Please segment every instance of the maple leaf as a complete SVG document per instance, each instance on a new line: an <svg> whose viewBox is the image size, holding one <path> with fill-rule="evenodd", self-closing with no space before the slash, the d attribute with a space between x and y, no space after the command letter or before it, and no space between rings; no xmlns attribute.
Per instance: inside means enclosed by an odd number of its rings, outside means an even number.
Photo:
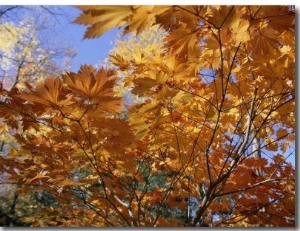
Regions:
<svg viewBox="0 0 300 231"><path fill-rule="evenodd" d="M86 185L86 183L77 182L73 180L69 179L65 179L63 180L58 182L57 185L61 187L76 186Z"/></svg>
<svg viewBox="0 0 300 231"><path fill-rule="evenodd" d="M35 90L31 89L28 89L32 92L28 93L23 93L17 96L18 97L23 99L29 101L47 106L51 106L55 105L60 106L67 106L72 104L73 103L71 100L70 96L65 96L62 94L63 88L61 80L58 78L48 78L44 81L46 82L41 82L37 83L36 88Z"/></svg>
<svg viewBox="0 0 300 231"><path fill-rule="evenodd" d="M249 41L250 39L250 37L249 30L248 30L250 25L249 21L241 19L237 21L233 24L231 28L232 38L234 42L235 45L237 45L241 43L245 43Z"/></svg>
<svg viewBox="0 0 300 231"><path fill-rule="evenodd" d="M132 31L136 31L138 35L142 30L156 23L156 19L157 15L159 15L170 9L170 6L136 6L138 7L133 7L133 13L130 17L130 23L129 25L125 27L123 34L126 34Z"/></svg>
<svg viewBox="0 0 300 231"><path fill-rule="evenodd" d="M29 180L28 179L26 183L33 184L35 184L39 181L43 179L48 179L51 177L45 175L49 172L48 171L44 171L40 173L39 173L33 178Z"/></svg>
<svg viewBox="0 0 300 231"><path fill-rule="evenodd" d="M91 25L85 33L84 38L93 38L98 37L109 30L117 26L124 26L129 17L132 13L132 6L76 6L83 11L81 15L73 22L86 25Z"/></svg>
<svg viewBox="0 0 300 231"><path fill-rule="evenodd" d="M251 53L251 57L255 59L257 56L258 60L259 58L263 58L263 56L268 57L272 56L272 54L277 53L279 49L279 48L276 44L279 34L279 32L273 29L268 27L266 23L260 23L263 24L258 27L251 27L250 29L250 33L253 38L248 44L247 46L251 47L252 52Z"/></svg>
<svg viewBox="0 0 300 231"><path fill-rule="evenodd" d="M132 91L132 93L142 96L146 94L150 94L146 92L151 89L153 87L157 85L157 81L155 79L149 78L139 78L134 80L134 84L136 85Z"/></svg>
<svg viewBox="0 0 300 231"><path fill-rule="evenodd" d="M166 46L171 46L175 50L175 54L185 57L183 56L188 55L193 52L193 51L198 44L198 35L197 31L195 32L189 28L184 28L184 27L176 30L167 37L166 36L165 42L167 43Z"/></svg>
<svg viewBox="0 0 300 231"><path fill-rule="evenodd" d="M128 69L130 64L129 63L128 61L124 59L121 55L118 54L114 55L111 54L110 56L110 60L112 63L120 68L120 70L124 70Z"/></svg>
<svg viewBox="0 0 300 231"><path fill-rule="evenodd" d="M91 25L85 33L84 38L92 38L101 36L102 34L115 27L120 27L128 24L124 30L124 34L136 30L138 33L144 29L150 26L156 22L156 15L162 14L162 13L170 8L169 6L78 6L77 8L81 9L84 12L73 22L80 24Z"/></svg>
<svg viewBox="0 0 300 231"><path fill-rule="evenodd" d="M121 102L120 98L114 97L114 93L113 89L116 83L117 78L112 71L106 70L103 68L97 71L96 69L91 66L83 65L80 69L78 73L68 73L62 76L65 83L77 94L83 98L87 99L96 104L99 105L100 110L111 110L120 109L122 101Z"/></svg>
<svg viewBox="0 0 300 231"><path fill-rule="evenodd" d="M72 72L67 74L63 75L63 79L65 83L67 83L70 88L71 88L83 97L87 98L91 98L98 97L98 95L103 94L101 95L108 96L112 94L112 92L108 89L113 86L113 85L116 80L114 76L108 76L108 74L103 68L98 71L96 71L96 69L91 66L84 65L82 66L81 66L79 71L78 74Z"/></svg>

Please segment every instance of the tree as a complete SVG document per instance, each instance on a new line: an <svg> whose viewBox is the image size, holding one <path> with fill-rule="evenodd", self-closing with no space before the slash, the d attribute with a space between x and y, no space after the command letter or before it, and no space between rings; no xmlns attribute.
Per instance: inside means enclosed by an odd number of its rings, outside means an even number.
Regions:
<svg viewBox="0 0 300 231"><path fill-rule="evenodd" d="M6 15L7 17L0 18L1 25L0 26L1 35L0 40L0 56L1 60L0 71L1 72L0 77L6 89L11 89L14 85L19 84L19 88L22 82L35 82L49 76L53 76L60 75L64 71L70 69L70 60L74 57L75 53L69 44L65 43L60 38L49 40L49 38L55 31L54 27L55 23L53 15L45 14L43 8L30 7L26 8L15 6L3 10L6 14L10 13L12 15ZM23 18L17 19L13 17L20 13L23 13ZM61 60L57 61L59 57Z"/></svg>
<svg viewBox="0 0 300 231"><path fill-rule="evenodd" d="M150 56L141 49L133 49L132 55L123 54L121 50L111 55L111 61L118 69L114 70L83 65L78 73L67 73L58 78L48 78L22 91L15 88L9 92L2 89L1 94L9 100L0 103L0 110L9 125L17 129L22 129L24 133L14 135L20 146L1 158L1 171L9 175L8 181L33 187L37 190L50 190L59 204L55 207L47 208L42 219L30 218L33 226L47 225L58 226L223 226L265 226L272 227L295 226L295 168L286 158L294 153L295 139L295 67L294 36L295 22L294 7L290 6L80 6L82 13L74 22L89 25L84 38L98 37L113 27L124 27L124 35L133 31L139 34L155 23L167 31L163 46ZM120 86L131 87L131 94L142 97L142 101L126 101L116 95L120 93ZM118 70L127 72L121 78L117 76Z"/></svg>
<svg viewBox="0 0 300 231"><path fill-rule="evenodd" d="M54 26L58 24L53 20L59 16L53 11L54 7L32 6L0 6L0 75L1 83L4 91L9 91L15 88L23 89L26 84L34 84L37 80L41 80L49 76L57 76L70 68L70 60L74 57L75 53L70 45L62 41L63 37L55 39L50 39L54 30ZM34 198L41 194L45 194L44 192L30 193L26 195L22 195L17 192L23 189L20 185L14 185L4 184L2 179L7 177L6 173L0 175L1 191L0 190L1 209L1 224L5 226L18 225L29 225L29 223L22 223L18 219L27 215L31 216L37 212L37 208L42 205ZM22 132L11 127L0 114L0 147L1 155L6 155L11 150L17 149L19 145L13 135ZM0 101L7 101L7 97L1 97Z"/></svg>

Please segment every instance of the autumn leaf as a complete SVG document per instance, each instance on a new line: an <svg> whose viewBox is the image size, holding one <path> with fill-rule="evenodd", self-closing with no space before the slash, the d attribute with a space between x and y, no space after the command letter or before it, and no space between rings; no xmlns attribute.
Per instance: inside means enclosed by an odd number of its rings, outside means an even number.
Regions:
<svg viewBox="0 0 300 231"><path fill-rule="evenodd" d="M124 34L136 30L138 33L144 29L150 26L156 22L156 15L162 14L162 13L170 8L166 6L78 6L77 8L81 9L83 12L74 22L79 24L90 25L84 36L86 38L93 38L101 36L102 34L115 27L120 27L128 24L124 30Z"/></svg>
<svg viewBox="0 0 300 231"><path fill-rule="evenodd" d="M250 25L249 21L240 19L241 20L236 21L236 23L232 26L231 30L232 28L231 34L232 32L232 38L234 42L235 45L239 45L241 43L245 43L249 41L250 39L250 35L248 30L250 26Z"/></svg>
<svg viewBox="0 0 300 231"><path fill-rule="evenodd" d="M113 72L103 69L97 70L91 66L84 65L83 67L82 65L78 74L72 72L62 76L65 83L77 94L83 98L89 100L95 104L99 105L99 109L103 111L108 110L108 111L118 109L120 109L122 101L118 98L114 96L114 91L113 89L116 83L117 79Z"/></svg>
<svg viewBox="0 0 300 231"><path fill-rule="evenodd" d="M72 72L62 76L63 78L70 88L74 89L77 93L82 95L82 97L89 98L97 98L100 94L104 96L108 96L112 95L111 87L112 87L116 80L116 78L108 73L103 69L101 69L98 71L91 66L84 65L83 67L82 65L78 74Z"/></svg>
<svg viewBox="0 0 300 231"><path fill-rule="evenodd" d="M157 81L155 79L149 78L138 78L140 79L135 79L134 82L135 86L133 90L132 89L132 93L143 96L143 95L147 94L146 92L150 90L153 87L157 85Z"/></svg>
<svg viewBox="0 0 300 231"><path fill-rule="evenodd" d="M191 54L197 45L198 39L198 35L196 30L196 32L191 30L190 28L185 28L183 25L183 27L176 30L167 37L166 37L165 41L167 44L167 46L171 46L174 50L175 54L182 56Z"/></svg>
<svg viewBox="0 0 300 231"><path fill-rule="evenodd" d="M132 13L132 6L76 6L83 11L82 13L74 22L79 24L90 25L89 29L86 32L84 38L93 38L98 37L109 30L117 26L119 27L124 26L129 17Z"/></svg>
<svg viewBox="0 0 300 231"><path fill-rule="evenodd" d="M48 78L43 82L39 82L37 85L35 90L29 89L32 91L29 93L24 93L17 96L18 97L28 101L30 101L47 106L67 106L72 104L73 103L70 98L70 96L63 96L62 94L63 88L61 80L58 78Z"/></svg>
<svg viewBox="0 0 300 231"><path fill-rule="evenodd" d="M42 171L44 172L39 173L33 178L27 181L26 183L33 184L37 184L38 182L39 181L45 179L49 179L50 177L45 175L49 172L45 171Z"/></svg>
<svg viewBox="0 0 300 231"><path fill-rule="evenodd" d="M138 35L141 31L150 26L156 23L156 16L161 14L170 9L170 6L140 6L136 7L133 7L133 13L130 17L130 21L131 23L127 26L125 28L123 34L127 34L128 32L135 31L136 31Z"/></svg>
<svg viewBox="0 0 300 231"><path fill-rule="evenodd" d="M119 69L121 70L127 70L125 69L129 68L129 64L121 55L117 54L115 55L110 55L110 61L115 65L121 68Z"/></svg>

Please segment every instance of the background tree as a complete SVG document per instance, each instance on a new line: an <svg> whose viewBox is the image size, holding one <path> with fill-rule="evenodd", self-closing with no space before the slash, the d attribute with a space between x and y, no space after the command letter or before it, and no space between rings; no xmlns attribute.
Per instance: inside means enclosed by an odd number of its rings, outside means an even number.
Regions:
<svg viewBox="0 0 300 231"><path fill-rule="evenodd" d="M98 37L113 27L124 27L124 35L133 31L139 34L155 23L167 31L162 48L149 55L137 47L130 56L116 50L111 56L111 61L120 71L127 71L125 75L117 77L117 70L99 68L83 65L78 73L67 73L58 78L48 78L32 87L28 84L26 90L0 91L9 101L0 103L0 110L8 124L25 132L15 136L20 146L1 159L1 170L9 176L7 181L16 183L39 190L50 190L58 203L56 207L44 208L45 218L33 217L27 219L35 226L45 225L106 226L268 226L272 227L295 226L295 168L285 159L294 153L295 109L294 7L290 6L80 6L82 13L75 22L89 25L84 38ZM144 100L127 102L117 95L122 85L131 87L131 92Z"/></svg>
<svg viewBox="0 0 300 231"><path fill-rule="evenodd" d="M0 68L1 74L0 76L5 88L9 89L21 82L35 82L49 76L61 75L62 71L70 69L71 61L75 54L70 45L57 38L53 39L49 39L55 31L55 24L57 24L54 17L59 17L53 13L44 13L50 11L52 7L46 8L40 6L32 7L13 6L9 7L2 7L1 12L6 12L5 15L0 18L1 26L0 24L1 38L0 50L1 64ZM22 17L15 15L22 14Z"/></svg>
<svg viewBox="0 0 300 231"><path fill-rule="evenodd" d="M161 49L163 49L163 40L167 33L166 31L157 24L147 28L140 33L138 35L134 32L129 33L125 36L122 35L122 31L120 31L116 38L114 46L109 52L109 56L104 61L100 63L108 68L115 69L119 78L122 79L117 83L119 84L113 88L119 97L125 97L128 102L132 103L137 103L142 101L144 97L140 97L131 93L133 83L125 80L126 76L130 75L133 70L131 69L130 60L133 60L137 55L142 56L147 60L151 61L151 57L155 55L156 52L161 52ZM122 62L122 66L119 66L121 62Z"/></svg>

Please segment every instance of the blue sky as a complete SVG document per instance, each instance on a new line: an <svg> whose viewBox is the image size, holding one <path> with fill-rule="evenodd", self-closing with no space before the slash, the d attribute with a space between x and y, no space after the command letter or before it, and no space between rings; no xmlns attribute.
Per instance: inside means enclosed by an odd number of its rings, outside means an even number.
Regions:
<svg viewBox="0 0 300 231"><path fill-rule="evenodd" d="M70 6L64 6L64 11L68 14L68 21L66 20L59 26L59 30L61 28L64 35L71 40L70 42L76 50L77 54L72 63L72 71L78 71L80 65L85 64L89 64L94 65L99 64L99 62L107 57L109 51L113 46L118 30L119 29L114 29L106 33L99 38L91 39L83 39L84 34L87 27L83 25L75 24L69 22L76 19L79 15L81 11L74 7Z"/></svg>

